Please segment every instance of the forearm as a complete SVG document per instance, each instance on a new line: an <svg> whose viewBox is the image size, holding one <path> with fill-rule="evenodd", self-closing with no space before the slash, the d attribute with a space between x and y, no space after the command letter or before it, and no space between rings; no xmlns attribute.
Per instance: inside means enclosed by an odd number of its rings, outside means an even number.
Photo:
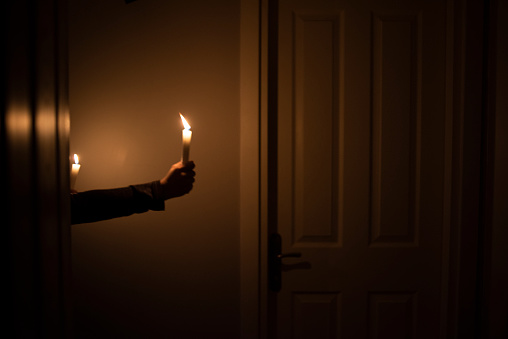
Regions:
<svg viewBox="0 0 508 339"><path fill-rule="evenodd" d="M151 210L159 211L164 210L164 200L161 195L161 191L160 182L155 181L150 183L138 185L132 185L127 187L112 189L87 191L79 193L71 194L71 223L75 224L92 222L126 216L136 213L142 213Z"/></svg>

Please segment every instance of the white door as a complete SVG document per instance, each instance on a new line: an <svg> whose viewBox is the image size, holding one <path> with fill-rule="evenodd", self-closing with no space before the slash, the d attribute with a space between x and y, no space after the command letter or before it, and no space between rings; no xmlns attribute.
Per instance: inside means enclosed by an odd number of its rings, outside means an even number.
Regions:
<svg viewBox="0 0 508 339"><path fill-rule="evenodd" d="M447 41L446 2L435 0L406 1L374 0L279 0L278 30L278 231L282 239L282 252L301 252L302 258L283 258L281 291L276 294L276 313L270 320L279 338L436 338L442 336L446 322L447 250L444 236L449 227L446 217L449 204L447 193L451 184L446 156L450 132L447 126L447 68L446 47Z"/></svg>

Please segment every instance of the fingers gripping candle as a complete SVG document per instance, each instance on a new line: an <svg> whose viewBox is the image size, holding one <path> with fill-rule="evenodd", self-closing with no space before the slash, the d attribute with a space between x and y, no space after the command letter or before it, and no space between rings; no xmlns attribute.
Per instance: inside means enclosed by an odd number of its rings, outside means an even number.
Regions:
<svg viewBox="0 0 508 339"><path fill-rule="evenodd" d="M74 164L72 164L72 166L70 176L71 181L70 186L71 189L74 189L76 180L80 169L79 159L77 155L78 154L74 154Z"/></svg>
<svg viewBox="0 0 508 339"><path fill-rule="evenodd" d="M181 162L185 163L189 161L190 145L192 135L192 131L190 129L191 127L181 113L179 113L183 124L184 125L184 129L182 131L182 142L183 146L182 153L182 157Z"/></svg>

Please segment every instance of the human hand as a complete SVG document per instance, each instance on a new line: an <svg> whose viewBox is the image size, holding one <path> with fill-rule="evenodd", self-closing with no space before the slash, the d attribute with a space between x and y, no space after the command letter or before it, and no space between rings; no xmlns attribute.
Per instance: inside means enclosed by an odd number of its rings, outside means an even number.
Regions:
<svg viewBox="0 0 508 339"><path fill-rule="evenodd" d="M180 162L173 164L168 172L164 178L160 180L164 200L171 198L178 197L183 195L189 193L193 186L195 173L193 169L194 169L195 165L193 161L191 161L184 163Z"/></svg>

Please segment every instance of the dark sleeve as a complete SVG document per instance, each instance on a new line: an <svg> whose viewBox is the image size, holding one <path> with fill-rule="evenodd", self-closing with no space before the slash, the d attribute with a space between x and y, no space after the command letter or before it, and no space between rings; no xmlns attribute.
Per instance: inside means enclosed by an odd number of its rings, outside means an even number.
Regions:
<svg viewBox="0 0 508 339"><path fill-rule="evenodd" d="M71 223L75 224L92 222L126 216L136 213L142 213L151 210L159 211L164 210L164 200L161 195L161 189L159 180L150 183L138 185L132 185L128 187L102 190L94 190L71 194Z"/></svg>

